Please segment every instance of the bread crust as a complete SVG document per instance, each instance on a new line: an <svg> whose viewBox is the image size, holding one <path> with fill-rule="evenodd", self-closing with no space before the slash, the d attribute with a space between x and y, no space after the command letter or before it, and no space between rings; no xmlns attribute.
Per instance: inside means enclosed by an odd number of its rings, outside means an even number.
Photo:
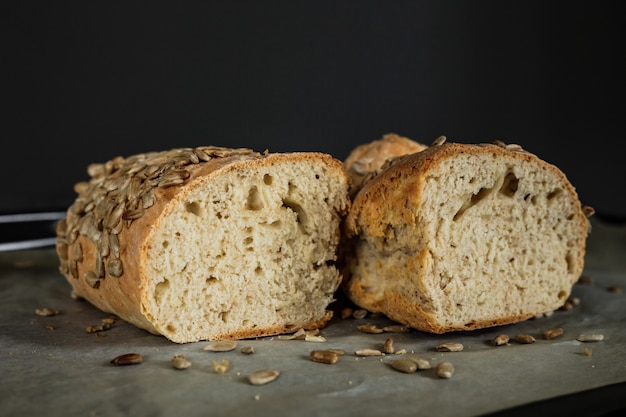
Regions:
<svg viewBox="0 0 626 417"><path fill-rule="evenodd" d="M376 175L388 160L404 155L421 151L427 148L427 145L412 140L412 139L392 133L387 133L381 138L368 143L359 145L352 150L344 162L344 167L351 181L350 192L351 197L355 196L364 183L368 181L371 177Z"/></svg>
<svg viewBox="0 0 626 417"><path fill-rule="evenodd" d="M161 222L176 203L184 200L185 196L197 187L229 172L249 169L253 167L268 166L287 161L323 161L331 170L342 176L347 188L348 181L343 172L341 162L326 154L313 152L303 153L269 153L261 154L248 149L209 147L171 149L161 158L164 165L175 165L175 171L182 174L183 180L169 186L156 185L149 190L153 195L149 207L142 207L141 198L132 199L134 203L114 192L106 192L109 183L115 178L123 178L125 169L139 170L142 162L132 163L133 168L122 165L128 159L118 158L103 164L94 164L90 169L91 178L88 182L77 184L78 198L68 209L66 218L57 225L57 252L61 261L60 270L71 286L75 296L85 299L102 311L114 314L134 325L155 334L162 334L176 342L186 342L195 340L176 340L176 336L168 335L165 329L152 317L148 299L150 295L146 289L148 280L147 259L151 251L152 233L160 228ZM278 334L297 330L288 322L276 326L249 328L213 334L211 340L238 339ZM323 328L333 315L329 309L324 315L301 326L306 329ZM112 260L120 261L114 265L122 265L123 271L120 276L114 276L105 266ZM107 223L120 203L126 205L119 222L111 221ZM117 244L102 243L103 235L116 238L119 243L119 253L115 255ZM208 157L203 160L192 157L195 150ZM134 219L131 213L137 209L144 214ZM142 156L158 159L156 153L149 153ZM99 208L105 212L100 215L90 216ZM127 187L122 194L133 194ZM150 160L150 164L157 164L156 160ZM144 184L149 180L143 179Z"/></svg>
<svg viewBox="0 0 626 417"><path fill-rule="evenodd" d="M444 143L416 153L396 158L384 167L380 173L365 183L353 200L351 209L345 219L346 255L346 270L342 289L354 303L373 312L383 313L394 320L420 330L435 333L477 329L517 322L558 308L583 270L588 222L575 190L561 170L516 146L501 144L474 144ZM447 244L434 230L434 223L443 224L448 221L438 208L426 207L426 201L432 199L433 187L426 191L426 185L432 175L469 177L473 173L453 172L442 174L456 159L473 157L503 161L511 167L531 167L554 179L558 184L567 207L554 215L567 217L557 221L567 222L573 237L568 243L567 253L573 255L568 261L567 281L564 290L548 308L528 305L512 306L477 317L465 317L462 322L446 321L446 316L452 313L440 307L445 303L444 296L437 286L444 286L432 272L436 263L438 273L453 281L460 272L442 267L446 256L455 256L453 250L447 255L445 250L437 249ZM397 265L385 259L403 251L408 252ZM391 244L398 239L401 232L406 239L417 243ZM454 191L442 185L436 193L453 195ZM469 288L472 277L464 282ZM476 217L475 222L487 221ZM523 270L517 274L524 276ZM483 246L491 243L484 241Z"/></svg>

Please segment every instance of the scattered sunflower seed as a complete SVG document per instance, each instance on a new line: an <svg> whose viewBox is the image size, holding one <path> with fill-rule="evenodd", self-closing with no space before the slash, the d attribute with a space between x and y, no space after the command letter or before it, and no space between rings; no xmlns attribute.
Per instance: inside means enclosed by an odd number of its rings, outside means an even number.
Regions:
<svg viewBox="0 0 626 417"><path fill-rule="evenodd" d="M279 340L304 340L306 337L307 333L304 329L300 328L294 333L286 335L280 335L276 338Z"/></svg>
<svg viewBox="0 0 626 417"><path fill-rule="evenodd" d="M580 304L580 298L576 297L569 297L565 302L560 308L560 310L565 311L569 311L571 310Z"/></svg>
<svg viewBox="0 0 626 417"><path fill-rule="evenodd" d="M253 385L261 385L269 383L277 379L280 374L280 371L273 369L265 369L263 370L255 371L248 375L248 381Z"/></svg>
<svg viewBox="0 0 626 417"><path fill-rule="evenodd" d="M42 308L37 308L35 311L37 315L42 316L54 316L60 314L60 311L54 308L49 307L46 307Z"/></svg>
<svg viewBox="0 0 626 417"><path fill-rule="evenodd" d="M562 328L552 328L554 329L547 330L543 332L543 338L547 340L550 340L558 337L562 335L564 332Z"/></svg>
<svg viewBox="0 0 626 417"><path fill-rule="evenodd" d="M111 360L111 364L119 366L123 366L139 364L143 363L143 358L141 354L137 353L129 353L118 356Z"/></svg>
<svg viewBox="0 0 626 417"><path fill-rule="evenodd" d="M251 354L255 353L254 348L253 346L245 346L241 348L241 353L246 354Z"/></svg>
<svg viewBox="0 0 626 417"><path fill-rule="evenodd" d="M455 371L455 369L452 363L448 362L442 362L437 364L435 371L437 375L441 378L443 378L447 379L452 377Z"/></svg>
<svg viewBox="0 0 626 417"><path fill-rule="evenodd" d="M215 341L210 343L202 349L206 351L221 352L225 352L234 350L237 346L237 342L232 340L225 340L221 341Z"/></svg>
<svg viewBox="0 0 626 417"><path fill-rule="evenodd" d="M105 323L101 323L97 325L91 325L86 328L86 332L89 333L96 333L108 330L112 327L112 325Z"/></svg>
<svg viewBox="0 0 626 417"><path fill-rule="evenodd" d="M410 331L410 328L406 326L400 325L391 325L383 327L383 331L385 332L396 333L406 333Z"/></svg>
<svg viewBox="0 0 626 417"><path fill-rule="evenodd" d="M387 354L393 354L395 351L394 342L392 338L387 338L389 339L386 339L384 344L383 347L383 352Z"/></svg>
<svg viewBox="0 0 626 417"><path fill-rule="evenodd" d="M534 337L532 335L526 334L518 334L515 336L515 340L519 343L526 344L531 344L535 342L536 341Z"/></svg>
<svg viewBox="0 0 626 417"><path fill-rule="evenodd" d="M364 333L377 334L383 333L384 329L375 324L371 323L361 325L357 326L357 329Z"/></svg>
<svg viewBox="0 0 626 417"><path fill-rule="evenodd" d="M189 368L191 366L191 362L183 355L178 354L173 356L174 357L170 360L174 368L177 369L181 370Z"/></svg>
<svg viewBox="0 0 626 417"><path fill-rule="evenodd" d="M311 334L307 333L304 338L304 340L308 342L321 343L326 342L327 340L324 336Z"/></svg>
<svg viewBox="0 0 626 417"><path fill-rule="evenodd" d="M374 349L361 349L363 350L358 350L354 353L358 356L382 356L383 354L380 350Z"/></svg>
<svg viewBox="0 0 626 417"><path fill-rule="evenodd" d="M464 347L463 344L456 342L443 342L445 343L440 343L436 345L436 350L440 352L455 352L462 351Z"/></svg>
<svg viewBox="0 0 626 417"><path fill-rule="evenodd" d="M356 319L362 319L366 317L368 312L364 309L356 309L358 310L354 310L352 316Z"/></svg>
<svg viewBox="0 0 626 417"><path fill-rule="evenodd" d="M416 362L406 359L399 359L391 361L391 366L395 369L401 372L408 373L413 373L417 371L418 367Z"/></svg>
<svg viewBox="0 0 626 417"><path fill-rule="evenodd" d="M591 349L587 348L585 348L582 353L583 356L588 356L586 357L592 356L593 352Z"/></svg>
<svg viewBox="0 0 626 417"><path fill-rule="evenodd" d="M583 342L598 342L603 340L604 339L604 335L600 333L582 333L584 334L580 334L577 338L578 341Z"/></svg>
<svg viewBox="0 0 626 417"><path fill-rule="evenodd" d="M500 334L492 339L491 344L495 346L500 346L505 345L509 343L509 336L505 334Z"/></svg>
<svg viewBox="0 0 626 417"><path fill-rule="evenodd" d="M215 372L219 374L223 374L227 372L230 366L230 364L228 360L224 359L219 361L213 360L211 361L212 367Z"/></svg>
<svg viewBox="0 0 626 417"><path fill-rule="evenodd" d="M418 358L412 359L416 364L418 370L422 370L431 369L431 365L429 361L425 359L417 357Z"/></svg>
<svg viewBox="0 0 626 417"><path fill-rule="evenodd" d="M339 359L340 355L334 351L330 350L312 350L309 355L310 359L315 362L327 364L332 364L336 363Z"/></svg>

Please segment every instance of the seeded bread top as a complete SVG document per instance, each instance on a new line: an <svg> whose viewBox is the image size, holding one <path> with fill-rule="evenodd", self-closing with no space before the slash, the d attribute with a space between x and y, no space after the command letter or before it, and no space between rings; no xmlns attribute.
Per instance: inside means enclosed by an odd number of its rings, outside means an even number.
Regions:
<svg viewBox="0 0 626 417"><path fill-rule="evenodd" d="M193 148L179 148L163 151L137 154L129 157L117 157L104 163L96 163L89 165L87 169L90 179L76 184L74 188L78 196L67 212L67 217L57 224L57 250L61 260L61 271L78 279L76 263L83 259L82 248L79 244L73 246L73 258L68 258L68 247L76 242L78 236L85 236L95 248L98 255L92 268L84 277L92 288L98 288L101 280L107 275L120 278L123 274L123 266L120 259L119 233L128 228L154 206L158 195L167 194L167 188L182 184L189 180L202 164L212 161L213 169L237 159L260 158L260 154L245 148L234 149L208 146Z"/></svg>

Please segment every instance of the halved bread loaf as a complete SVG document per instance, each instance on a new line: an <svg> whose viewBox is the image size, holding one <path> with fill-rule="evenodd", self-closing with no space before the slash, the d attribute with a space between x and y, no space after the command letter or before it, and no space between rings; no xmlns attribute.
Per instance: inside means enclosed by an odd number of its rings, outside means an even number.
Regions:
<svg viewBox="0 0 626 417"><path fill-rule="evenodd" d="M370 311L383 313L391 319L419 330L436 333L475 329L521 321L559 308L564 304L583 269L588 221L574 188L560 169L517 147L504 145L443 143L434 145L422 151L394 159L383 168L379 174L365 183L354 199L346 220L346 237L350 239L344 254L349 275L342 287L354 303Z"/></svg>
<svg viewBox="0 0 626 417"><path fill-rule="evenodd" d="M342 279L335 263L340 234L339 224L349 206L348 181L340 161L321 153L260 154L247 149L199 147L146 153L89 166L90 180L76 185L78 196L57 228L57 250L61 261L60 268L75 292L103 311L112 313L141 328L179 343L207 340L238 339L323 327L333 314L328 308Z"/></svg>

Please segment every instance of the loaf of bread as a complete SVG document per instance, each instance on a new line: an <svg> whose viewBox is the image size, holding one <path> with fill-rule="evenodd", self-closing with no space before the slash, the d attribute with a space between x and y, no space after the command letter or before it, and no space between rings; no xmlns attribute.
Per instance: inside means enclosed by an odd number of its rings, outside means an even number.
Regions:
<svg viewBox="0 0 626 417"><path fill-rule="evenodd" d="M347 273L342 286L349 299L369 311L381 313L398 322L419 330L439 334L448 332L477 329L517 322L556 310L564 305L583 269L589 216L593 211L581 205L575 189L560 169L515 145L446 143L444 138L423 151L396 158L383 166L380 173L366 182L354 198L345 222L345 258Z"/></svg>
<svg viewBox="0 0 626 417"><path fill-rule="evenodd" d="M348 181L341 162L327 154L308 152L259 154L248 149L199 147L175 149L117 158L88 166L89 180L76 185L77 198L67 211L67 217L57 224L57 249L61 270L75 293L103 311L114 314L138 327L178 343L206 340L242 339L324 327L332 314L329 307L342 280L336 262L341 220L349 207Z"/></svg>
<svg viewBox="0 0 626 417"><path fill-rule="evenodd" d="M351 197L354 197L366 181L373 176L375 176L385 163L387 161L393 158L407 154L418 152L427 148L427 145L412 140L412 139L392 133L387 133L381 138L358 146L353 149L344 161L344 167L351 181L349 192Z"/></svg>

